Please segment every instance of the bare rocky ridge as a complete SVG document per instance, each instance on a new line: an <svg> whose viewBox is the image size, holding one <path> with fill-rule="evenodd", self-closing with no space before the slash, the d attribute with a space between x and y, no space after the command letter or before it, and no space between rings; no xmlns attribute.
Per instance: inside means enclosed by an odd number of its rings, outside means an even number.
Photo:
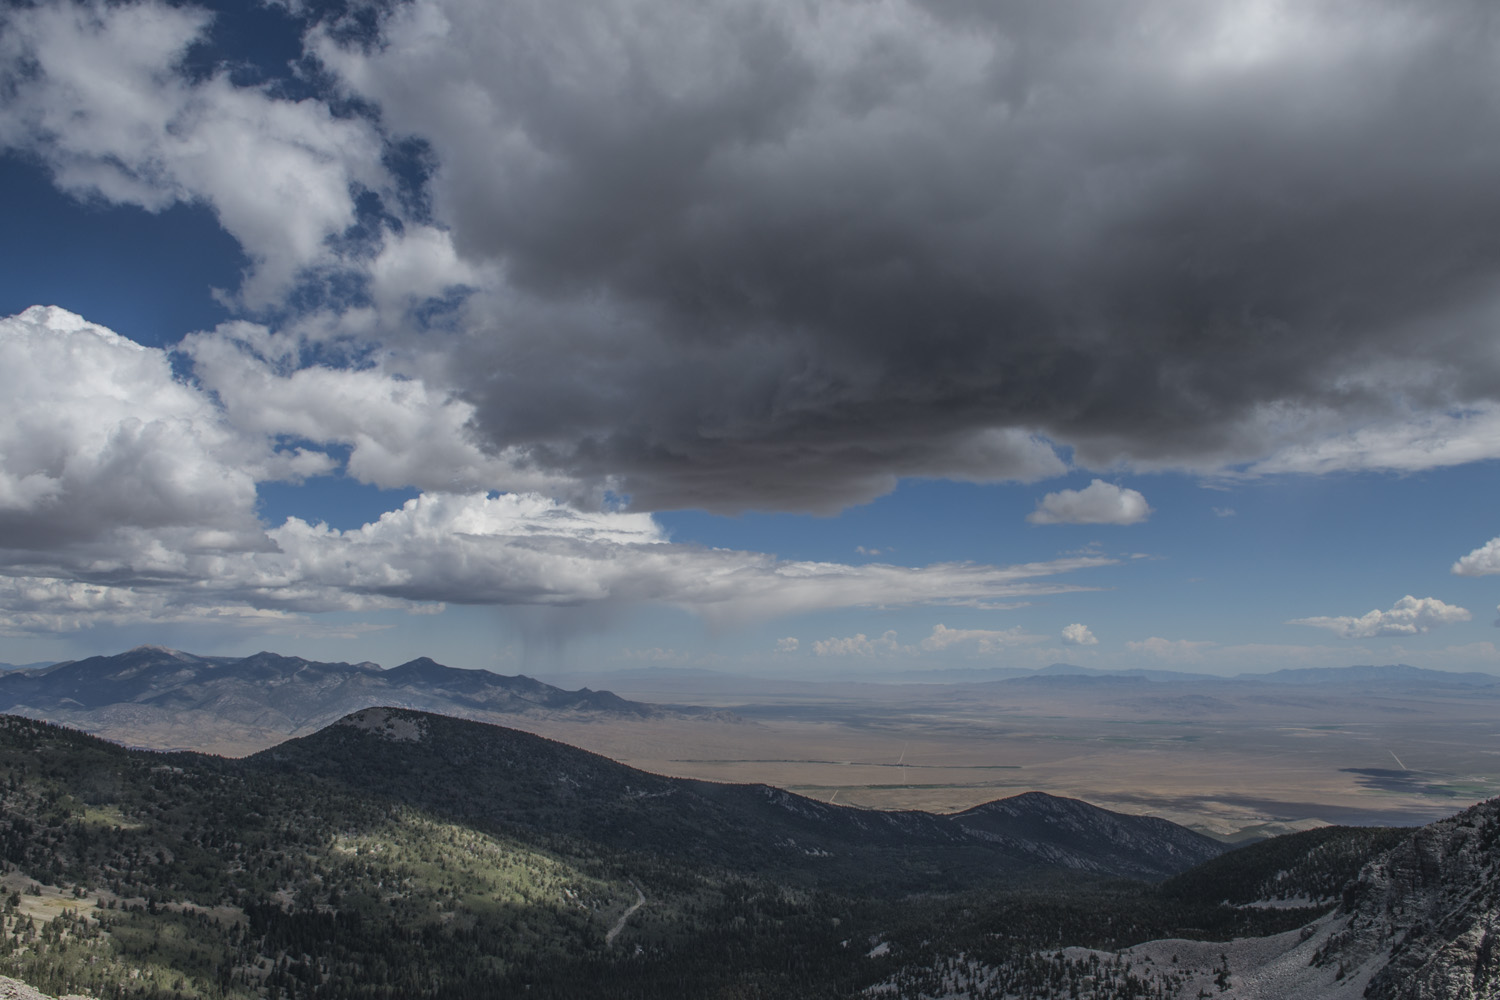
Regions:
<svg viewBox="0 0 1500 1000"><path fill-rule="evenodd" d="M1226 996L1259 1000L1315 1000L1362 997L1366 1000L1492 1000L1500 996L1500 957L1496 953L1500 916L1500 800L1492 800L1420 829L1363 867L1358 876L1345 887L1340 906L1301 931L1274 939L1237 941L1227 952L1238 983ZM1138 960L1152 953L1158 962L1169 945L1175 953L1185 953L1177 942L1159 942L1129 950Z"/></svg>
<svg viewBox="0 0 1500 1000"><path fill-rule="evenodd" d="M1370 981L1365 995L1373 1000L1467 1000L1500 997L1500 958L1496 952L1500 913L1500 800L1492 800L1422 829L1380 859L1368 865L1344 892L1342 925L1317 958L1320 965L1338 964L1346 970L1369 969Z"/></svg>
<svg viewBox="0 0 1500 1000"><path fill-rule="evenodd" d="M1172 938L1149 941L1113 952L1075 946L1030 957L1051 969L1057 981L1076 980L1081 988L1067 994L1085 1000L1143 996L1188 1000L1209 996L1235 1000L1495 1000L1500 994L1500 800L1491 800L1409 834L1364 864L1335 899L1281 898L1274 889L1299 863L1273 871L1264 865L1273 855L1285 863L1287 848L1268 844L1229 854L1163 886L1169 897L1222 893L1230 905L1242 908L1272 907L1306 914L1302 927L1269 936L1214 940ZM1016 969L965 954L943 954L893 976L884 991L904 996L995 997ZM1329 848L1353 849L1338 833L1286 837L1287 846L1300 839L1308 862L1327 855ZM1272 894L1244 900L1237 891L1255 883ZM1265 878L1245 879L1259 865ZM1364 840L1372 846L1384 839L1383 833Z"/></svg>

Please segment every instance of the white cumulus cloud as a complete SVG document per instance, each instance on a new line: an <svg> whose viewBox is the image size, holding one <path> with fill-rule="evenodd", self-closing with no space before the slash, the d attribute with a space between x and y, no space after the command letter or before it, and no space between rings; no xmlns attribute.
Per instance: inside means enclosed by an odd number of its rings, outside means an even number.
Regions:
<svg viewBox="0 0 1500 1000"><path fill-rule="evenodd" d="M0 394L6 401L6 418L0 422L0 563L72 556L105 572L112 564L111 545L141 545L147 533L159 543L191 549L255 546L261 533L252 513L256 494L253 470L269 461L269 453L229 428L206 395L175 378L166 352L142 346L59 308L37 307L0 321Z"/></svg>
<svg viewBox="0 0 1500 1000"><path fill-rule="evenodd" d="M1305 625L1331 630L1343 638L1356 639L1393 636L1411 636L1423 634L1439 626L1470 620L1472 616L1468 610L1431 597L1418 599L1408 594L1387 611L1373 610L1361 616L1310 617L1291 620L1287 623Z"/></svg>
<svg viewBox="0 0 1500 1000"><path fill-rule="evenodd" d="M1100 524L1129 525L1145 521L1153 511L1140 491L1112 484L1096 478L1083 490L1063 490L1046 494L1027 518L1028 522L1040 524Z"/></svg>
<svg viewBox="0 0 1500 1000"><path fill-rule="evenodd" d="M129 4L47 3L10 10L0 35L0 65L18 68L0 76L8 92L0 107L0 144L39 157L64 191L158 211L180 201L210 205L224 228L237 239L255 265L244 294L254 305L268 305L304 270L337 261L328 241L356 223L355 189L376 189L386 183L379 132L362 119L336 116L322 100L280 100L265 89L235 86L225 70L193 82L177 70L189 47L206 33L212 16L199 8L146 2Z"/></svg>
<svg viewBox="0 0 1500 1000"><path fill-rule="evenodd" d="M952 629L940 623L934 626L932 633L922 641L921 648L928 651L938 651L961 645L971 645L978 653L993 653L1005 648L1045 641L1046 637L1029 633L1019 625L1006 630Z"/></svg>
<svg viewBox="0 0 1500 1000"><path fill-rule="evenodd" d="M899 645L896 631L888 630L876 639L871 639L862 633L843 638L833 637L813 642L813 649L816 656L861 656L892 655L910 649Z"/></svg>
<svg viewBox="0 0 1500 1000"><path fill-rule="evenodd" d="M1098 640L1086 625L1079 623L1074 623L1066 626L1062 629L1061 638L1063 644L1081 646L1098 644Z"/></svg>
<svg viewBox="0 0 1500 1000"><path fill-rule="evenodd" d="M1458 575L1471 576L1493 575L1500 572L1500 536L1487 542L1456 561L1451 568L1451 572Z"/></svg>
<svg viewBox="0 0 1500 1000"><path fill-rule="evenodd" d="M274 335L264 327L247 323L229 323L212 332L186 337L180 349L194 360L194 374L219 400L227 419L242 430L270 438L285 437L348 446L347 475L384 488L412 487L448 493L479 490L540 491L556 496L578 496L582 491L572 481L534 469L520 450L485 451L470 428L475 408L448 392L431 388L424 379L391 372L378 363L369 367L296 366L300 347L295 338Z"/></svg>

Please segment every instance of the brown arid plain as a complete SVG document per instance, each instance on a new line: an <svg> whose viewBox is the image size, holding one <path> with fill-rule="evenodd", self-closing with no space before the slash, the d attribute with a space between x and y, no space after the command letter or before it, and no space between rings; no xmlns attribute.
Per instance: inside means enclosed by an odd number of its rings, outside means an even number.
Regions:
<svg viewBox="0 0 1500 1000"><path fill-rule="evenodd" d="M1422 824L1500 792L1500 690L1453 688L1355 691L1350 684L1296 685L1234 680L1170 682L1114 677L1038 677L975 685L767 683L670 674L654 681L646 671L611 677L616 693L635 700L713 705L736 714L738 723L680 719L606 723L559 718L518 721L519 726L657 773L730 782L765 782L825 801L874 808L951 812L1031 789L1071 796L1122 812L1155 814L1222 837L1276 833L1328 823Z"/></svg>

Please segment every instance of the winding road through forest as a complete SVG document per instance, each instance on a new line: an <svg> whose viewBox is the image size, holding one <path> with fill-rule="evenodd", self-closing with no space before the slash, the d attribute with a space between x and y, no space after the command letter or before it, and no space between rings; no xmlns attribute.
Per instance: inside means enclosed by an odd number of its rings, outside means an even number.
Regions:
<svg viewBox="0 0 1500 1000"><path fill-rule="evenodd" d="M615 924L606 934L606 945L611 946L624 928L629 918L646 903L646 898L640 888L631 880L630 885L637 891L638 899L621 916Z"/></svg>

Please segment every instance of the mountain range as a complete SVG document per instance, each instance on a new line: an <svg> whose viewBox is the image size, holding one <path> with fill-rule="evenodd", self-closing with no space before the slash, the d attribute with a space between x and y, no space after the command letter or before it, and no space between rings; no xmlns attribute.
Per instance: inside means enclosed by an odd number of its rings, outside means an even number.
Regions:
<svg viewBox="0 0 1500 1000"><path fill-rule="evenodd" d="M655 669L556 676L557 685L526 676L444 666L424 656L387 670L374 663L319 662L265 651L244 657L204 656L156 646L141 646L123 653L0 671L0 710L63 723L131 745L155 749L197 749L240 756L319 729L348 713L370 706L404 707L475 720L547 728L543 723L663 720L734 721L837 713L847 698L889 703L909 690L916 699L1005 699L1025 691L1136 697L1140 703L1191 714L1193 704L1226 709L1228 705L1204 700L1237 694L1242 700L1300 691L1333 697L1343 689L1361 696L1450 693L1457 697L1500 698L1500 677L1429 670L1400 664L1285 670L1227 678L1167 671L1111 671L1060 663L1029 672L1000 668L914 675L902 683L829 683L742 677L708 671ZM756 701L776 693L812 701L796 709ZM619 685L633 696L627 699L606 690L558 686L583 683ZM677 704L684 699L702 698L715 708Z"/></svg>
<svg viewBox="0 0 1500 1000"><path fill-rule="evenodd" d="M567 691L527 677L448 667L423 657L386 670L373 663L320 662L266 652L244 657L201 656L156 646L141 646L126 652L0 674L0 711L47 719L108 736L122 742L156 748L253 749L316 730L355 710L375 705L398 706L481 720L532 717L656 718L665 716L726 717L724 713L686 707L665 707L629 701L605 691Z"/></svg>

